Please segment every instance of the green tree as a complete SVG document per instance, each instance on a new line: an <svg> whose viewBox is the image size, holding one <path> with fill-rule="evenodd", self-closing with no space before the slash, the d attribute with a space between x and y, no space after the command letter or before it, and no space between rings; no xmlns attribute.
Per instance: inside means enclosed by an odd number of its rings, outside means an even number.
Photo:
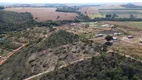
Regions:
<svg viewBox="0 0 142 80"><path fill-rule="evenodd" d="M109 42L110 41L114 38L113 37L109 35L105 37L105 40Z"/></svg>

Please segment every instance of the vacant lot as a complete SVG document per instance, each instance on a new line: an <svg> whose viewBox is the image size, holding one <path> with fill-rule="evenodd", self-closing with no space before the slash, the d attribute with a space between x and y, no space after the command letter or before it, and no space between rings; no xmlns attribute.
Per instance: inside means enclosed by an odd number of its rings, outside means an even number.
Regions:
<svg viewBox="0 0 142 80"><path fill-rule="evenodd" d="M11 11L20 12L18 13L23 12L29 12L33 15L34 19L35 19L40 22L42 21L53 20L53 21L60 20L72 20L77 16L79 16L75 13L68 13L60 12L56 12L56 8L7 8L4 10Z"/></svg>

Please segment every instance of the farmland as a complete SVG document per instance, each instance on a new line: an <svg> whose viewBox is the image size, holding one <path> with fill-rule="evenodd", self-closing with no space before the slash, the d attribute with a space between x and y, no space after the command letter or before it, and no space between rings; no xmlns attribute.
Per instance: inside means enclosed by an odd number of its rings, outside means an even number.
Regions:
<svg viewBox="0 0 142 80"><path fill-rule="evenodd" d="M40 22L50 20L56 21L57 20L74 20L76 16L79 16L75 13L70 13L60 12L56 12L56 8L7 8L4 10L9 11L13 11L21 13L22 12L30 12L33 16L35 20L36 18L36 21Z"/></svg>
<svg viewBox="0 0 142 80"><path fill-rule="evenodd" d="M104 18L106 16L101 14L100 13L98 9L99 8L93 7L83 7L85 8L82 8L79 10L82 14L87 15L90 19L99 18L97 17L101 18Z"/></svg>
<svg viewBox="0 0 142 80"><path fill-rule="evenodd" d="M130 16L131 14L135 16L137 18L142 18L142 14L141 16L142 12L142 8L127 8L120 5L122 4L116 4L112 5L107 5L93 6L85 7L80 9L79 11L83 13L85 15L89 15L87 16L91 19L98 18L105 18L105 15L111 14L115 14L114 13L118 15L118 18L130 18ZM130 5L128 4L127 4L125 5Z"/></svg>

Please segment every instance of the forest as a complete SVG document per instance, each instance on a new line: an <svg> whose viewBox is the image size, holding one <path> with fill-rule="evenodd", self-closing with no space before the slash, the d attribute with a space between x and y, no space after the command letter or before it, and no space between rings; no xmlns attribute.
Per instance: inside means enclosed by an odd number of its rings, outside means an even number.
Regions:
<svg viewBox="0 0 142 80"><path fill-rule="evenodd" d="M19 13L8 11L0 10L0 33L5 33L9 31L13 31L22 30L27 28L33 26L33 21L34 23L33 18L31 14L27 12L23 13Z"/></svg>

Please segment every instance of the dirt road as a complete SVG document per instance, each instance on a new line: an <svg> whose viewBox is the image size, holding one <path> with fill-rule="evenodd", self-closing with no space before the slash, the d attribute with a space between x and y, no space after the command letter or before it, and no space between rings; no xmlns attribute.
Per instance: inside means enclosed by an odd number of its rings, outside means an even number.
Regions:
<svg viewBox="0 0 142 80"><path fill-rule="evenodd" d="M50 68L43 72L36 75L34 75L28 78L24 79L25 80L32 80L33 78L33 80L37 79L38 80L39 77L50 72L55 70L55 67L51 67L53 68ZM73 64L80 62L84 60L91 59L93 57L84 57L86 58L82 58L78 60L71 62L70 62L67 64L63 65L56 69L61 69Z"/></svg>
<svg viewBox="0 0 142 80"><path fill-rule="evenodd" d="M13 51L13 52L8 53L8 55L7 56L2 58L0 61L0 65L1 65L11 56L15 53L19 51L19 50L24 47L29 43L24 43L26 44L23 44L18 48L14 50Z"/></svg>

